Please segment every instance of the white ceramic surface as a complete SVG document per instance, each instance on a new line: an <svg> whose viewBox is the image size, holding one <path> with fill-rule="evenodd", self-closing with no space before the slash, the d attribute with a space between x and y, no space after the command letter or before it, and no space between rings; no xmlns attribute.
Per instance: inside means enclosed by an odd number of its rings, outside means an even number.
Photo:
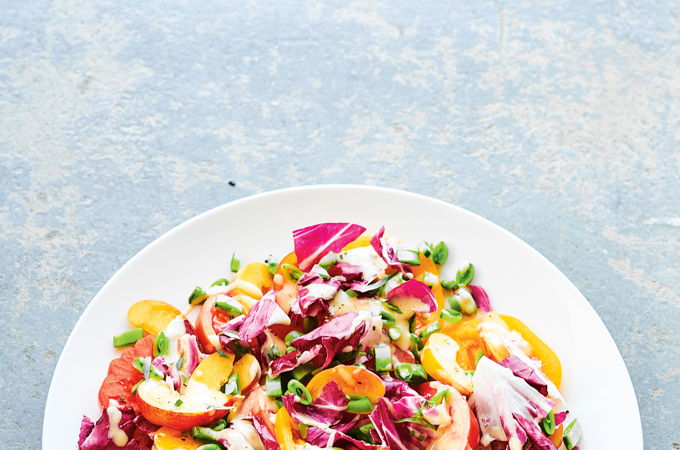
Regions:
<svg viewBox="0 0 680 450"><path fill-rule="evenodd" d="M82 414L97 419L97 392L110 360L117 352L111 347L111 336L127 329L126 312L130 305L141 298L163 299L183 309L188 295L196 285L206 285L228 273L228 260L234 251L245 261L263 261L270 253L279 258L292 250L291 230L311 224L328 221L348 221L364 225L370 234L385 224L387 236L395 236L407 241L446 241L451 251L444 277L465 261L473 262L477 270L475 283L484 286L496 310L519 317L558 353L563 364L564 376L562 390L571 409L578 414L584 433L581 449L642 449L642 434L637 403L629 376L619 352L601 320L580 292L561 272L534 249L504 229L472 213L447 203L407 192L364 186L327 185L286 189L257 195L226 204L193 218L154 241L125 264L98 293L78 321L65 346L54 373L46 406L43 427L43 449L75 448Z"/></svg>

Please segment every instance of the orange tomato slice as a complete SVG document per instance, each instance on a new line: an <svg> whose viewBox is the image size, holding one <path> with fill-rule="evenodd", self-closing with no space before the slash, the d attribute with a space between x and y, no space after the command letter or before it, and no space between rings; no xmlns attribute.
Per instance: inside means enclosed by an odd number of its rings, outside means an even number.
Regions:
<svg viewBox="0 0 680 450"><path fill-rule="evenodd" d="M222 356L218 353L213 353L201 361L192 374L190 380L202 383L211 389L218 390L227 382L231 374L234 363L234 355L230 353L223 353L227 356Z"/></svg>
<svg viewBox="0 0 680 450"><path fill-rule="evenodd" d="M372 244L370 243L372 236L363 235L348 244L341 250L342 252L356 248L368 246Z"/></svg>
<svg viewBox="0 0 680 450"><path fill-rule="evenodd" d="M154 448L157 450L197 450L203 443L196 441L188 432L184 432L166 427L162 427L154 433Z"/></svg>
<svg viewBox="0 0 680 450"><path fill-rule="evenodd" d="M153 334L157 334L164 330L172 320L181 314L179 310L173 306L165 302L157 300L141 300L132 305L129 309L127 315L128 321L135 327L144 329L148 333Z"/></svg>
<svg viewBox="0 0 680 450"><path fill-rule="evenodd" d="M296 446L292 431L294 424L292 418L285 407L281 407L275 415L275 435L278 443L282 450L295 450Z"/></svg>
<svg viewBox="0 0 680 450"><path fill-rule="evenodd" d="M533 352L532 356L540 360L542 364L541 369L550 380L559 388L562 377L562 369L560 360L556 353L536 335L533 331L517 318L506 315L500 315L500 317L508 326L512 330L518 332L531 347Z"/></svg>
<svg viewBox="0 0 680 450"><path fill-rule="evenodd" d="M342 391L347 395L361 395L366 396L370 399L372 403L377 403L378 399L385 395L385 389L383 381L377 375L366 369L356 366L339 365L330 369L323 370L315 375L306 386L314 400L321 394L324 386L331 381L336 382Z"/></svg>

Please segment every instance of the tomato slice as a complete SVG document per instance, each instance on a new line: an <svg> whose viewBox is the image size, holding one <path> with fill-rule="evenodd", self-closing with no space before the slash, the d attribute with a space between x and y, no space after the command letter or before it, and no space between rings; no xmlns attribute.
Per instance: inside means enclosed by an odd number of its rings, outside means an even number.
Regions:
<svg viewBox="0 0 680 450"><path fill-rule="evenodd" d="M153 352L154 335L147 335L135 343L135 345L124 350L120 357L113 359L109 366L107 375L103 381L98 394L99 405L103 409L107 407L110 399L114 399L123 405L131 405L136 412L138 410L135 399L131 391L135 384L141 380L143 376L137 369L133 367L134 358L152 356Z"/></svg>

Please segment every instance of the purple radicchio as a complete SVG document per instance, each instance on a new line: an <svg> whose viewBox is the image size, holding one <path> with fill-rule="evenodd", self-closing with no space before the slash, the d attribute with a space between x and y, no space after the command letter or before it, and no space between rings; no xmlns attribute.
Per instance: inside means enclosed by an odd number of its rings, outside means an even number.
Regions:
<svg viewBox="0 0 680 450"><path fill-rule="evenodd" d="M242 326L246 319L246 315L239 315L229 321L225 324L218 326L213 327L218 334L219 332L219 340L221 347L225 349L234 341L239 340L239 330L241 326Z"/></svg>
<svg viewBox="0 0 680 450"><path fill-rule="evenodd" d="M481 309L486 312L491 312L492 309L488 295L485 290L481 287L476 285L469 285L467 286L477 306Z"/></svg>
<svg viewBox="0 0 680 450"><path fill-rule="evenodd" d="M324 279L315 272L310 272L302 277L298 282L299 289L298 294L291 307L291 312L301 317L312 316L317 316L328 311L328 301L332 300L341 286L341 281L335 278Z"/></svg>
<svg viewBox="0 0 680 450"><path fill-rule="evenodd" d="M348 312L335 318L293 341L291 345L298 350L294 351L272 361L270 367L271 375L275 376L282 372L288 371L306 362L313 361L318 368L325 368L330 364L337 353L344 352L346 348L355 349L366 332L367 325L357 312Z"/></svg>
<svg viewBox="0 0 680 450"><path fill-rule="evenodd" d="M295 421L314 427L326 428L332 425L338 424L346 411L349 400L345 393L341 390L336 382L332 381L324 386L322 391L319 396L308 405L305 405L298 401L295 394L286 394L281 398L286 409Z"/></svg>
<svg viewBox="0 0 680 450"><path fill-rule="evenodd" d="M511 370L514 375L525 380L530 385L543 395L548 396L548 387L541 376L531 367L516 355L510 355L498 363L502 366Z"/></svg>
<svg viewBox="0 0 680 450"><path fill-rule="evenodd" d="M382 226L375 235L371 239L371 244L374 249L382 258L389 267L405 273L411 273L412 271L411 267L407 264L399 262L395 249L382 238L385 230Z"/></svg>
<svg viewBox="0 0 680 450"><path fill-rule="evenodd" d="M418 280L412 279L401 284L387 292L386 297L388 301L393 301L399 299L416 299L422 304L413 308L413 312L424 313L430 313L437 310L437 303L431 290L426 284Z"/></svg>
<svg viewBox="0 0 680 450"><path fill-rule="evenodd" d="M179 392L182 383L180 374L175 365L173 364L165 364L163 356L159 356L154 358L151 364L159 373L163 375L164 379L168 379L172 382L172 386L175 391Z"/></svg>
<svg viewBox="0 0 680 450"><path fill-rule="evenodd" d="M148 422L141 416L136 416L132 408L128 407L122 408L115 402L111 401L109 408L105 409L96 424L86 416L83 417L79 434L78 450L117 450L150 449L153 443L152 436L158 427ZM110 426L108 409L112 415L121 415L117 425L121 432L115 443L109 435Z"/></svg>
<svg viewBox="0 0 680 450"><path fill-rule="evenodd" d="M477 365L473 378L474 390L470 400L479 420L481 435L481 445L488 446L494 441L506 441L510 450L521 450L527 440L527 434L526 427L516 420L516 414L536 424L546 417L554 405L553 401L543 396L523 379L514 375L511 370L496 363L486 357L482 357Z"/></svg>
<svg viewBox="0 0 680 450"><path fill-rule="evenodd" d="M557 450L557 448L549 438L544 435L537 423L524 417L518 413L513 413L512 416L522 428L525 432L529 440L532 444L532 448L536 450Z"/></svg>
<svg viewBox="0 0 680 450"><path fill-rule="evenodd" d="M419 394L404 382L399 380L389 380L384 382L386 389L385 396L380 399L374 410L369 417L375 428L371 433L376 441L378 441L392 449L423 449L433 442L436 436L431 425L423 418L416 417L416 412L423 409L426 399Z"/></svg>
<svg viewBox="0 0 680 450"><path fill-rule="evenodd" d="M322 223L293 231L294 245L294 250L297 257L298 267L303 271L307 271L324 256L329 252L339 252L346 245L358 238L366 229L359 225L348 223Z"/></svg>
<svg viewBox="0 0 680 450"><path fill-rule="evenodd" d="M348 283L355 281L361 280L363 276L363 269L359 266L350 264L346 262L340 261L328 268L328 272L330 276L337 277L343 277L345 282Z"/></svg>
<svg viewBox="0 0 680 450"><path fill-rule="evenodd" d="M344 443L351 444L359 450L387 450L386 446L371 444L353 437L347 433L360 424L367 424L352 419L352 421L344 423L325 429L314 427L309 428L305 439L309 444L324 448L331 447L336 447L340 444ZM339 447L344 448L341 444Z"/></svg>
<svg viewBox="0 0 680 450"><path fill-rule="evenodd" d="M274 291L270 291L256 303L249 311L239 328L238 335L239 339L244 342L252 342L270 326L278 324L289 325L290 319L286 313L279 307L275 300L275 295Z"/></svg>
<svg viewBox="0 0 680 450"><path fill-rule="evenodd" d="M263 443L266 450L280 450L280 447L276 440L275 436L267 425L263 417L259 415L253 415L252 418L253 425Z"/></svg>

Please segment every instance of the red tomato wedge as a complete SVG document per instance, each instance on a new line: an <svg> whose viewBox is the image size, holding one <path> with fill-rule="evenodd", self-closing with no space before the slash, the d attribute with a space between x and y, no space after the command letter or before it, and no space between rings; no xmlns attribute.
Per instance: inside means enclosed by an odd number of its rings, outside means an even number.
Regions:
<svg viewBox="0 0 680 450"><path fill-rule="evenodd" d="M109 406L109 399L113 399L124 405L131 405L137 412L138 410L135 399L131 391L135 384L141 380L143 376L138 370L133 367L134 358L152 356L153 352L154 335L147 335L138 341L131 347L124 350L121 356L111 361L106 378L103 381L98 394L99 405L103 409Z"/></svg>

